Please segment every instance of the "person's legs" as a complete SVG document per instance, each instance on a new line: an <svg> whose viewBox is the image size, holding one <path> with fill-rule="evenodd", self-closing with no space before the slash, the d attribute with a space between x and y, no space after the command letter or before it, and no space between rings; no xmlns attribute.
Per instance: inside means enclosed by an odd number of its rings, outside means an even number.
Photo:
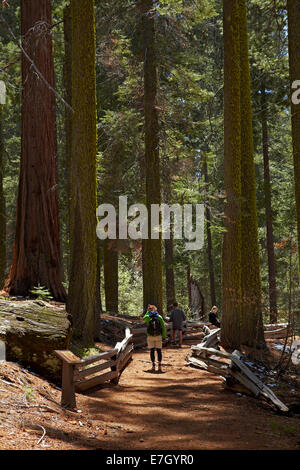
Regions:
<svg viewBox="0 0 300 470"><path fill-rule="evenodd" d="M159 348L157 348L157 352L158 364L158 370L161 371L162 354L162 350Z"/></svg>
<svg viewBox="0 0 300 470"><path fill-rule="evenodd" d="M182 330L180 329L178 333L179 335L179 344L181 348L182 345Z"/></svg>
<svg viewBox="0 0 300 470"><path fill-rule="evenodd" d="M172 331L172 339L173 343L175 343L176 335L176 331L174 328Z"/></svg>
<svg viewBox="0 0 300 470"><path fill-rule="evenodd" d="M150 356L152 363L152 369L155 369L155 348L151 348L150 351Z"/></svg>

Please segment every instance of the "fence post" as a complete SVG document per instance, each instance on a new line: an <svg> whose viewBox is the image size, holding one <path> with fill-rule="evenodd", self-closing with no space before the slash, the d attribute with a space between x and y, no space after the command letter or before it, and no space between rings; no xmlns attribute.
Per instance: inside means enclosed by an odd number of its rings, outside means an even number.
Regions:
<svg viewBox="0 0 300 470"><path fill-rule="evenodd" d="M118 362L118 354L119 356L118 352L116 355L112 356L112 361L113 359L116 363L115 365L111 367L111 371L117 371L118 373L117 377L114 378L110 380L110 383L116 385L118 385L119 381L119 377Z"/></svg>
<svg viewBox="0 0 300 470"><path fill-rule="evenodd" d="M74 383L74 364L67 363L66 361L63 361L62 374L62 387L61 406L67 408L76 408L76 401Z"/></svg>

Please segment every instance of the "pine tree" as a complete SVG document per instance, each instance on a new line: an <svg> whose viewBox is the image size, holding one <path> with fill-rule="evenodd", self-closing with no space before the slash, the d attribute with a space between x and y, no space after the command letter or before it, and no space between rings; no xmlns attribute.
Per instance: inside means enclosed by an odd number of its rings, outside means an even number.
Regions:
<svg viewBox="0 0 300 470"><path fill-rule="evenodd" d="M262 318L261 297L260 262L259 256L257 212L256 207L256 187L254 165L254 153L252 119L251 89L250 72L248 50L248 35L246 5L245 0L239 0L239 28L240 50L240 102L241 124L241 194L242 198L241 215L241 276L242 298L241 339L241 343L253 347L261 347L264 343Z"/></svg>
<svg viewBox="0 0 300 470"><path fill-rule="evenodd" d="M223 0L224 49L224 182L226 194L225 217L225 224L226 230L223 243L222 266L222 321L221 340L223 345L235 348L240 346L241 298L241 222L240 213L241 191L241 145L240 74L239 14L238 2L234 0Z"/></svg>
<svg viewBox="0 0 300 470"><path fill-rule="evenodd" d="M146 204L148 211L148 222L149 232L151 226L150 221L152 204L160 204L161 200L160 173L159 150L159 124L157 106L157 90L158 86L157 69L155 47L155 26L152 0L142 0L140 5L142 16L144 48L144 102L145 124L145 152L146 186ZM155 304L161 314L163 305L162 298L162 251L161 234L159 234L159 239L153 239L149 238L143 241L143 275L144 297L144 305L151 304Z"/></svg>
<svg viewBox="0 0 300 470"><path fill-rule="evenodd" d="M4 288L9 294L26 296L34 286L41 285L50 290L54 299L65 301L65 291L61 282L60 253L57 189L55 173L55 123L54 96L53 92L45 82L39 78L27 57L22 53L22 129L21 160L18 195L16 228L12 263L9 275ZM34 0L30 2L21 0L21 22L22 44L24 49L48 83L53 87L53 67L51 25L51 0Z"/></svg>
<svg viewBox="0 0 300 470"><path fill-rule="evenodd" d="M96 274L97 268L96 213L96 154L97 150L96 113L95 43L94 2L90 0L71 0L72 33L72 107L74 112L72 119L72 153L70 171L70 229L71 233L70 244L71 264L67 308L73 317L74 335L87 344L93 341L94 335Z"/></svg>
<svg viewBox="0 0 300 470"><path fill-rule="evenodd" d="M265 85L263 82L261 89L261 113L262 135L263 154L264 166L264 185L265 205L266 223L267 241L268 263L269 289L270 320L271 323L277 323L277 295L276 278L275 255L274 245L273 224L271 197L271 183L270 172L269 149L268 115L268 105L266 97L266 92Z"/></svg>
<svg viewBox="0 0 300 470"><path fill-rule="evenodd" d="M300 42L300 30L299 26L300 22L300 4L298 0L288 0L287 4L288 10L288 26L289 48L290 81L292 87L295 80L300 80L300 50L299 46ZM295 187L296 209L298 240L298 252L299 272L300 274L300 105L292 102L291 103L292 127L293 153L294 159L294 173Z"/></svg>

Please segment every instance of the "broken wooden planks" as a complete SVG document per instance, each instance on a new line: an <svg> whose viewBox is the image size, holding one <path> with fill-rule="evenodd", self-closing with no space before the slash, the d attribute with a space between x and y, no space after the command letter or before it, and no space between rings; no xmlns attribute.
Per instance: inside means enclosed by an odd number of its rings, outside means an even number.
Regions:
<svg viewBox="0 0 300 470"><path fill-rule="evenodd" d="M265 398L273 403L280 411L284 412L288 412L289 410L287 406L283 404L269 388L241 361L241 353L236 349L231 356L231 360L232 362L229 368L233 368L233 364L237 368L239 373L241 373L244 378L245 375L247 379L251 382L253 389L257 390L257 395L261 394ZM237 380L241 381L240 379Z"/></svg>
<svg viewBox="0 0 300 470"><path fill-rule="evenodd" d="M197 367L224 377L226 386L231 389L236 389L235 384L239 383L243 388L244 386L246 392L249 391L256 397L262 396L263 398L272 403L279 410L285 413L289 411L288 407L283 403L279 399L247 366L242 360L243 354L236 349L232 354L212 348L207 348L201 344L191 347L192 355L186 357L188 364L192 366Z"/></svg>
<svg viewBox="0 0 300 470"><path fill-rule="evenodd" d="M217 348L219 343L219 336L220 328L214 329L216 330L211 330L206 326L203 327L204 335L205 335L202 341L199 345L209 348L210 347Z"/></svg>
<svg viewBox="0 0 300 470"><path fill-rule="evenodd" d="M197 367L224 377L226 377L227 371L227 365L223 363L220 361L215 361L214 360L212 364L206 362L210 362L206 357L205 362L200 360L200 359L190 356L189 355L186 359L188 362L188 364Z"/></svg>

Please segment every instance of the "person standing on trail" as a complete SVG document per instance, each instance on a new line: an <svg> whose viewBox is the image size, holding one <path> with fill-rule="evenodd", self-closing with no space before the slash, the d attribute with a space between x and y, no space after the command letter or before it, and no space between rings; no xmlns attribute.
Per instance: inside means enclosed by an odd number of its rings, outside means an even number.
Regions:
<svg viewBox="0 0 300 470"><path fill-rule="evenodd" d="M162 363L162 340L166 338L166 329L164 321L161 315L158 314L156 306L152 305L148 305L147 312L143 318L147 325L147 343L150 350L150 356L152 363L152 371L155 371L155 348L157 352L158 366L158 372L162 372L161 361Z"/></svg>
<svg viewBox="0 0 300 470"><path fill-rule="evenodd" d="M219 329L221 325L220 322L217 317L218 309L218 307L217 306L213 306L209 314L209 322L213 325L218 327Z"/></svg>
<svg viewBox="0 0 300 470"><path fill-rule="evenodd" d="M184 313L181 309L178 308L178 304L179 303L175 302L173 304L173 308L170 315L169 322L172 322L173 326L172 327L172 336L173 344L175 343L176 335L177 330L178 330L179 342L179 346L181 349L182 345L182 329L183 323L186 319L186 317Z"/></svg>

